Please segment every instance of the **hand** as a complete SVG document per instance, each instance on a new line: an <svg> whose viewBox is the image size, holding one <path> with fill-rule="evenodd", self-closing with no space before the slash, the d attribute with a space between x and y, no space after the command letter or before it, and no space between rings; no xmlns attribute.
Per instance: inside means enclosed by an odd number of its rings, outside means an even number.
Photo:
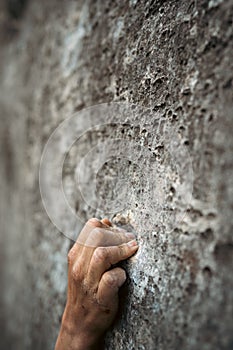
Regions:
<svg viewBox="0 0 233 350"><path fill-rule="evenodd" d="M55 348L57 350L83 350L100 349L99 342L115 318L118 308L118 293L119 289L124 283L126 279L125 271L119 267L112 268L113 265L132 256L137 251L138 246L132 233L127 233L125 230L113 228L111 223L108 219L98 220L93 218L88 221L81 232L76 242L68 254L68 284L67 301L63 317L60 331Z"/></svg>

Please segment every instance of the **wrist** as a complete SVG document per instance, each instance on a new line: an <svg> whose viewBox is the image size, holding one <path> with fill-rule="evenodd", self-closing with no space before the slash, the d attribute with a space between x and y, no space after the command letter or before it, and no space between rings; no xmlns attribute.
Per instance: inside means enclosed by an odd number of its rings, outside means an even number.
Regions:
<svg viewBox="0 0 233 350"><path fill-rule="evenodd" d="M56 345L55 350L95 350L99 350L103 349L103 345L101 339L97 337L92 333L92 334L86 330L83 330L82 328L75 324L75 322L66 317L66 313L64 313L59 334Z"/></svg>

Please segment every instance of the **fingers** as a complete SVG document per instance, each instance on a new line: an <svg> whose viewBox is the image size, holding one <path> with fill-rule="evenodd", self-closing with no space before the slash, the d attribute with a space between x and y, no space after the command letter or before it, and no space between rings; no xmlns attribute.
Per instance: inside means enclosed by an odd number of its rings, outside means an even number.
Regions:
<svg viewBox="0 0 233 350"><path fill-rule="evenodd" d="M105 246L112 245L118 245L122 243L126 242L135 238L133 234L125 231L124 229L113 227L110 221L104 217L101 221L95 218L91 218L93 219L88 220L78 237L76 241L77 244L93 247L96 247L101 245Z"/></svg>
<svg viewBox="0 0 233 350"><path fill-rule="evenodd" d="M96 237L99 242L98 238L102 235L99 233L100 229L115 231L120 232L126 231L121 229L113 228L111 222L106 218L99 220L95 218L91 218L93 219L89 219L83 228L76 241L79 244L84 245L97 246ZM92 243L90 242L93 238L95 238L94 239ZM92 237L90 237L90 233L92 233ZM87 239L89 239L89 241L87 244ZM92 231L95 230L94 232Z"/></svg>
<svg viewBox="0 0 233 350"><path fill-rule="evenodd" d="M91 259L87 275L87 283L91 286L96 287L105 271L109 269L113 265L132 256L137 250L138 248L137 242L134 240L117 246L101 247L97 247L94 252Z"/></svg>
<svg viewBox="0 0 233 350"><path fill-rule="evenodd" d="M68 263L70 264L74 264L76 259L82 254L83 245L84 245L90 233L96 228L101 228L105 227L106 229L106 225L99 220L95 218L92 218L88 220L80 233L76 241L73 246L70 250L68 254ZM91 252L88 253L92 253L92 250Z"/></svg>
<svg viewBox="0 0 233 350"><path fill-rule="evenodd" d="M86 223L79 235L76 242L80 244L85 244L85 242L88 236L93 229L98 228L106 228L106 225L99 220L95 218L90 218Z"/></svg>
<svg viewBox="0 0 233 350"><path fill-rule="evenodd" d="M99 220L94 218L87 222L80 234L82 244L80 244L78 239L68 254L69 264L69 281L71 281L68 286L68 299L72 301L76 302L76 293L86 293L85 295L93 296L94 300L101 306L105 306L114 313L117 309L118 297L118 291L127 278L124 270L118 267L112 268L116 264L132 256L138 250L138 245L133 234L129 233L122 229L111 226L111 222L106 219Z"/></svg>
<svg viewBox="0 0 233 350"><path fill-rule="evenodd" d="M112 226L112 225L111 221L106 218L105 218L101 220L101 222L108 226Z"/></svg>
<svg viewBox="0 0 233 350"><path fill-rule="evenodd" d="M131 233L126 232L125 230L117 229L106 228L102 228L96 227L98 228L95 228L91 231L86 239L85 244L85 246L93 247L104 246L108 246L119 245L123 243L125 243L135 238L135 236Z"/></svg>
<svg viewBox="0 0 233 350"><path fill-rule="evenodd" d="M111 306L118 301L118 293L119 289L124 283L126 279L126 274L124 270L121 268L117 267L113 269L104 273L100 281L97 293L97 299L99 303L107 307L107 306Z"/></svg>
<svg viewBox="0 0 233 350"><path fill-rule="evenodd" d="M124 230L119 228L115 228L108 226L104 223L96 218L92 218L86 223L79 236L76 242L68 254L68 258L69 264L75 265L76 263L79 267L81 260L82 264L84 273L86 273L88 269L95 248L100 246L104 247L111 246L117 246L130 241L136 237L131 233L129 233ZM107 222L107 219L102 219L106 222Z"/></svg>

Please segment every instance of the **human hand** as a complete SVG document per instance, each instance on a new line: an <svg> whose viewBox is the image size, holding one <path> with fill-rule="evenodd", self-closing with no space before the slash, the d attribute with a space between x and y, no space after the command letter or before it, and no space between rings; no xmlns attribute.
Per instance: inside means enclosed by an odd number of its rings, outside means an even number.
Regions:
<svg viewBox="0 0 233 350"><path fill-rule="evenodd" d="M138 247L137 243L133 234L121 229L113 228L111 223L108 219L98 220L93 218L86 223L77 240L68 255L68 284L67 301L55 350L83 350L100 349L98 344L105 332L111 325L116 315L118 308L118 293L119 289L124 283L126 279L125 271L119 267L111 267L115 264L130 257L137 251Z"/></svg>

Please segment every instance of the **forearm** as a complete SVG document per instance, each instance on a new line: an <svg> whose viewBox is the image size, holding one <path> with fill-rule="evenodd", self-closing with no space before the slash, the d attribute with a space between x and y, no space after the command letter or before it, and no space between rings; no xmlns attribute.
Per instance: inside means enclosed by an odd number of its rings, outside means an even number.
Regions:
<svg viewBox="0 0 233 350"><path fill-rule="evenodd" d="M100 350L104 349L103 342L101 339L97 340L88 335L78 334L78 332L75 334L70 334L62 324L57 340L55 348L55 350L96 350L96 349Z"/></svg>
<svg viewBox="0 0 233 350"><path fill-rule="evenodd" d="M65 320L63 320L57 340L55 348L55 350L103 350L104 348L102 339L97 339L93 337L93 335L81 332L78 331L74 332L67 326L67 324Z"/></svg>

